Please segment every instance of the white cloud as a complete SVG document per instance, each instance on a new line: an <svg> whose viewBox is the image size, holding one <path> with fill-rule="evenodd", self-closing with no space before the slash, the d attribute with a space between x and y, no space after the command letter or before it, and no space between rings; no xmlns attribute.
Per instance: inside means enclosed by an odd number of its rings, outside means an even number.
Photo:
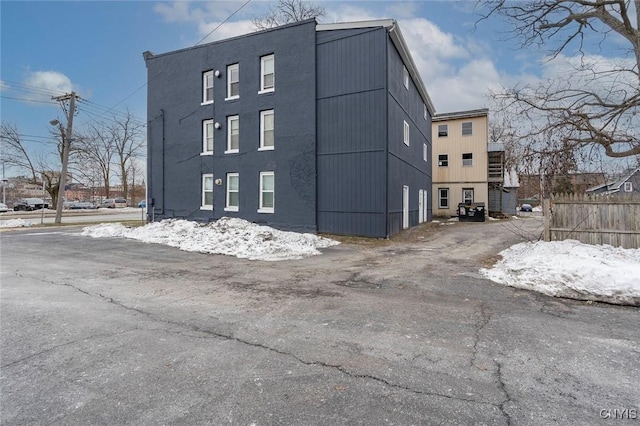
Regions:
<svg viewBox="0 0 640 426"><path fill-rule="evenodd" d="M255 28L250 20L245 20L241 21L235 21L231 23L226 23L215 30L215 32L207 36L201 43L205 43L229 38L250 33L255 31ZM220 25L220 22L201 22L198 26L199 33L203 36L207 35L213 30Z"/></svg>
<svg viewBox="0 0 640 426"><path fill-rule="evenodd" d="M23 81L23 84L28 91L24 97L33 101L50 101L52 96L56 96L71 92L76 88L69 78L63 73L55 71L29 71Z"/></svg>
<svg viewBox="0 0 640 426"><path fill-rule="evenodd" d="M401 18L410 18L415 16L417 12L418 8L418 3L411 1L412 2L396 1L391 3L386 9L387 14L392 17Z"/></svg>

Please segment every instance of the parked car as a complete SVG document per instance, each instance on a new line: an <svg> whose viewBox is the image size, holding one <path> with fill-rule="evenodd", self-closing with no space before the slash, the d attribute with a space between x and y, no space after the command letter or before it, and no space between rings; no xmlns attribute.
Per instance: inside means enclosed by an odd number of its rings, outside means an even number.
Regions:
<svg viewBox="0 0 640 426"><path fill-rule="evenodd" d="M139 208L146 208L147 204L146 205L146 200L143 200L139 202L138 205Z"/></svg>
<svg viewBox="0 0 640 426"><path fill-rule="evenodd" d="M532 212L533 210L531 205L529 204L522 204L520 210L522 212Z"/></svg>
<svg viewBox="0 0 640 426"><path fill-rule="evenodd" d="M74 202L69 208L74 210L81 209L97 209L98 207L92 203L90 202Z"/></svg>
<svg viewBox="0 0 640 426"><path fill-rule="evenodd" d="M105 199L99 206L99 207L104 208L118 208L127 207L127 202L125 199L121 198L112 198L108 199Z"/></svg>
<svg viewBox="0 0 640 426"><path fill-rule="evenodd" d="M6 204L2 203L0 203L0 212L7 212L8 210L8 208Z"/></svg>
<svg viewBox="0 0 640 426"><path fill-rule="evenodd" d="M39 209L48 208L48 204L43 200L39 198L25 198L14 204L14 211L31 211Z"/></svg>

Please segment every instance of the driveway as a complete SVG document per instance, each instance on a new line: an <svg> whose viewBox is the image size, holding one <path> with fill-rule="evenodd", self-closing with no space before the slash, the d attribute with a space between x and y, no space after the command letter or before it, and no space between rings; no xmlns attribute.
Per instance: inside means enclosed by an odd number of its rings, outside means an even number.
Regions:
<svg viewBox="0 0 640 426"><path fill-rule="evenodd" d="M325 250L323 255L296 261L262 262L185 252L172 248L119 239L93 239L79 236L80 227L2 231L1 354L1 424L186 424L296 425L357 424L489 424L493 425L610 424L614 417L636 425L640 391L636 381L640 375L640 309L556 299L495 284L478 276L477 268L491 264L500 250L541 232L539 218L482 223L424 224L387 241L341 238L343 244Z"/></svg>

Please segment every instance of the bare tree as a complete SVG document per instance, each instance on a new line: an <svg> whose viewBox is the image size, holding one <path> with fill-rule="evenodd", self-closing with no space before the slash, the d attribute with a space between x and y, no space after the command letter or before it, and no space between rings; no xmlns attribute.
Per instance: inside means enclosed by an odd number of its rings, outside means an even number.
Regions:
<svg viewBox="0 0 640 426"><path fill-rule="evenodd" d="M297 22L313 18L323 17L326 12L324 8L309 2L298 0L278 0L276 4L269 9L265 14L259 17L252 18L252 22L255 28L259 30L267 29L290 23Z"/></svg>
<svg viewBox="0 0 640 426"><path fill-rule="evenodd" d="M522 85L492 93L493 98L499 103L501 111L515 117L528 118L532 125L519 133L521 139L537 140L551 133L556 140L553 144L562 150L570 149L579 150L595 148L614 158L626 157L640 154L640 29L640 0L532 0L526 1L488 0L482 2L484 19L494 14L504 17L512 24L510 33L521 42L522 47L535 45L548 49L549 61L563 61L565 72L536 86ZM594 46L602 52L607 52L608 56L597 55L590 51ZM610 55L614 52L621 52L615 59Z"/></svg>
<svg viewBox="0 0 640 426"><path fill-rule="evenodd" d="M97 173L100 177L100 181L104 188L106 198L110 198L110 190L111 170L115 149L114 144L109 132L104 130L105 123L93 123L88 125L84 131L78 132L76 149L78 154L80 168L75 169L78 174L86 178L90 181L94 181Z"/></svg>
<svg viewBox="0 0 640 426"><path fill-rule="evenodd" d="M133 160L140 155L145 146L145 142L143 129L143 125L135 120L128 110L124 118L118 118L114 117L112 123L108 125L108 130L114 144L116 160L118 161L118 165L123 191L123 198L128 199L130 165Z"/></svg>
<svg viewBox="0 0 640 426"><path fill-rule="evenodd" d="M29 150L26 145L16 125L3 122L0 126L0 146L4 163L11 165L20 170L29 174L29 183L36 184L43 183L45 191L52 197L52 205L56 205L60 189L60 169L62 161L62 141L64 137L64 128L59 122L56 127L56 131L52 131L52 139L57 141L56 146L56 157L59 162L53 161L51 157L44 157L41 152Z"/></svg>

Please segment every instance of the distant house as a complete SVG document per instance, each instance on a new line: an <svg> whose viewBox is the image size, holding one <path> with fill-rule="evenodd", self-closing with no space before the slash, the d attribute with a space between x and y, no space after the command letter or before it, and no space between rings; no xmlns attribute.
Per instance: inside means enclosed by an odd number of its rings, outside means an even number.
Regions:
<svg viewBox="0 0 640 426"><path fill-rule="evenodd" d="M518 189L518 204L525 203L536 205L541 204L543 199L554 193L571 193L580 194L584 193L593 187L600 186L604 181L604 175L601 173L585 173L578 172L574 173L550 175L532 174L519 174L518 177L520 185Z"/></svg>
<svg viewBox="0 0 640 426"><path fill-rule="evenodd" d="M313 19L163 54L143 53L148 73L148 214L155 219L180 218L206 222L229 216L288 230L380 237L386 237L431 219L431 118L435 110L395 20L320 24Z"/></svg>
<svg viewBox="0 0 640 426"><path fill-rule="evenodd" d="M633 194L637 195L640 194L640 167L639 167L617 179L610 182L595 186L586 190L587 194L598 195L628 195Z"/></svg>
<svg viewBox="0 0 640 426"><path fill-rule="evenodd" d="M488 109L475 110L436 114L432 119L433 147L432 153L433 171L433 213L438 216L452 216L457 214L458 203L484 203L486 212L501 212L504 180L504 144L488 142Z"/></svg>

